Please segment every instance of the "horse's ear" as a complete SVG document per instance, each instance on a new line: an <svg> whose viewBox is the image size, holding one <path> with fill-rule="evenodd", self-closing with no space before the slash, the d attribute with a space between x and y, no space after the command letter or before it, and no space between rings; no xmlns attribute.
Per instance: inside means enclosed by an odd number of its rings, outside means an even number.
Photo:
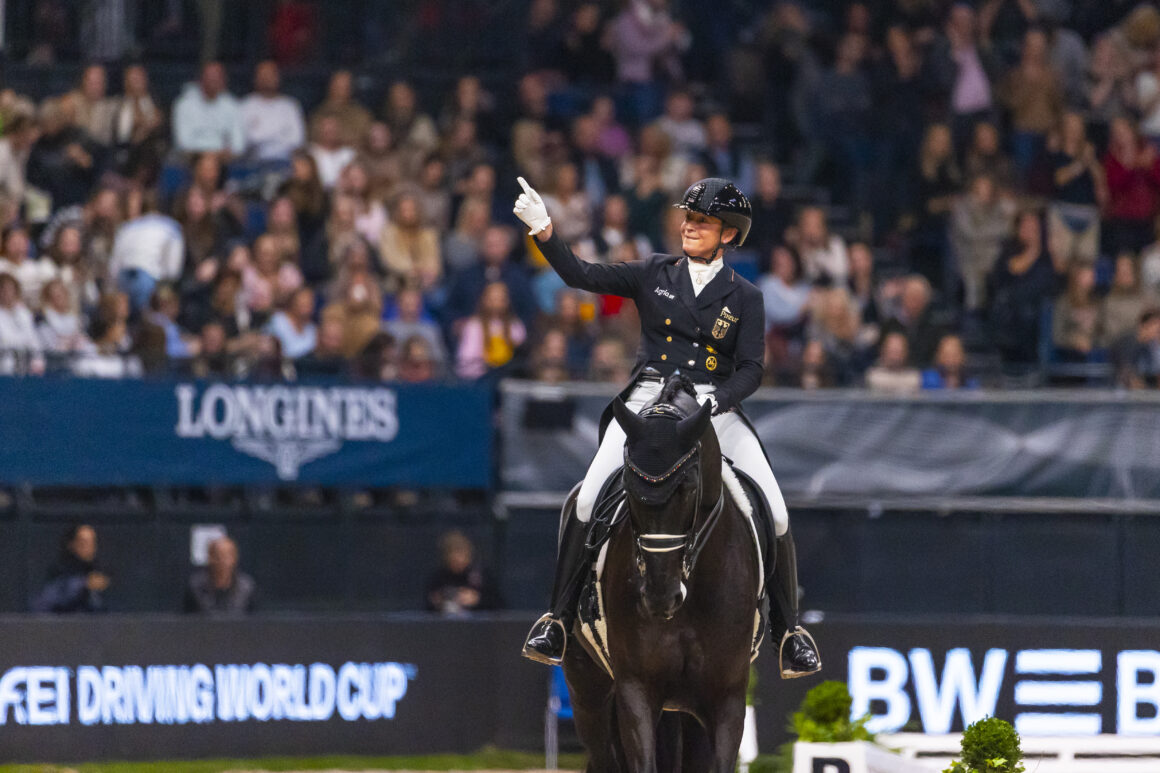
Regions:
<svg viewBox="0 0 1160 773"><path fill-rule="evenodd" d="M613 414L617 422L626 435L631 435L638 418L627 406L621 397L618 396L613 399L612 406Z"/></svg>
<svg viewBox="0 0 1160 773"><path fill-rule="evenodd" d="M707 401L699 406L696 413L680 421L677 428L677 436L682 448L690 447L700 440L711 420L712 408L711 402Z"/></svg>

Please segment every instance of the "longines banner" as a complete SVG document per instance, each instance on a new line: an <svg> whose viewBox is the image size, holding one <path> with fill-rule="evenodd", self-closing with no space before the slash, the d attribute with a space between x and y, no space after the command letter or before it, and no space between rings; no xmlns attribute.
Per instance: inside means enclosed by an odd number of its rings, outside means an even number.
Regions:
<svg viewBox="0 0 1160 773"><path fill-rule="evenodd" d="M443 620L422 616L382 618L259 618L247 620L107 616L79 619L0 617L0 763L335 753L399 754L469 751L491 744L509 748L541 749L548 671L519 657L519 648L534 613L512 613L479 619ZM954 732L985 715L1009 719L1023 735L1160 735L1160 625L1154 621L1025 621L999 618L900 620L845 617L811 625L825 662L823 677L849 682L855 715L870 713L874 731ZM765 753L784 741L788 715L820 679L779 680L774 649L766 646L758 663L758 740Z"/></svg>
<svg viewBox="0 0 1160 773"><path fill-rule="evenodd" d="M807 393L765 389L745 401L745 408L766 448L783 491L795 497L847 496L860 497L957 496L1094 497L1129 500L1160 499L1160 400L1156 395L1079 392L927 393L907 399L837 391ZM502 477L504 490L527 492L567 492L583 475L597 447L599 419L615 389L602 386L552 386L518 382L503 383L503 445Z"/></svg>
<svg viewBox="0 0 1160 773"><path fill-rule="evenodd" d="M413 386L370 384L275 384L29 379L1 379L0 390L0 482L69 485L301 483L376 486L401 485L482 488L491 484L491 392L479 386Z"/></svg>

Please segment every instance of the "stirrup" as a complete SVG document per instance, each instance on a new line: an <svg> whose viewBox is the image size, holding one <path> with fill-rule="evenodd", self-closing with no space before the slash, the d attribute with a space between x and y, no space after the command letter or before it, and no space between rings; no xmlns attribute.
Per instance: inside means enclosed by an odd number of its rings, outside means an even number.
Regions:
<svg viewBox="0 0 1160 773"><path fill-rule="evenodd" d="M561 665L567 648L568 638L567 631L562 622L549 612L541 616L532 626L532 631L546 621L555 626L559 627L562 633L564 644L559 658L554 658L529 647L527 639L522 650L522 656L531 660L545 665L554 666Z"/></svg>
<svg viewBox="0 0 1160 773"><path fill-rule="evenodd" d="M779 669L782 679L793 679L811 675L820 672L822 668L821 656L814 639L808 631L798 625L793 631L787 630L779 644L778 651ZM818 663L815 669L808 671L786 670L783 660L784 647L787 641L795 635L804 636L809 642L818 658Z"/></svg>

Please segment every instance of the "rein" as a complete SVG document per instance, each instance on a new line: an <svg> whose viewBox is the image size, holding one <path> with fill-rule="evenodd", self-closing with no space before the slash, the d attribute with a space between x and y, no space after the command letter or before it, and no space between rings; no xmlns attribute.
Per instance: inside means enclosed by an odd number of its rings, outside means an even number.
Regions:
<svg viewBox="0 0 1160 773"><path fill-rule="evenodd" d="M717 501L698 527L702 507L703 489L701 442L697 441L695 446L664 472L658 475L650 475L639 468L630 458L626 447L624 454L625 468L649 484L658 484L670 478L685 466L688 461L695 458L697 477L696 501L693 518L688 531L682 534L650 533L636 535L638 567L643 575L644 569L644 553L662 553L685 550L682 562L682 576L686 581L690 578L698 558L708 537L717 523L724 506L724 488L722 484ZM675 406L659 404L641 412L640 416L661 415L673 418L684 418Z"/></svg>

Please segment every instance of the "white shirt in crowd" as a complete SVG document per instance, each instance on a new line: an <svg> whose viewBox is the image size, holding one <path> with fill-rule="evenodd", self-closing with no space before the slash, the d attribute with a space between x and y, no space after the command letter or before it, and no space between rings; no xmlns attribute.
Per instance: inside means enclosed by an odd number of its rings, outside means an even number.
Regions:
<svg viewBox="0 0 1160 773"><path fill-rule="evenodd" d="M698 296L703 289L722 269L724 264L722 259L718 258L708 264L704 264L690 259L685 262L687 262L695 296Z"/></svg>
<svg viewBox="0 0 1160 773"><path fill-rule="evenodd" d="M849 270L849 260L846 245L841 236L831 235L825 247L807 248L802 249L802 258L806 276L812 281L823 275L829 276L835 285L845 284Z"/></svg>
<svg viewBox="0 0 1160 773"><path fill-rule="evenodd" d="M27 149L20 151L14 150L9 138L0 138L0 193L6 194L12 202L18 205L23 201L26 182L26 170L29 153Z"/></svg>
<svg viewBox="0 0 1160 773"><path fill-rule="evenodd" d="M247 154L258 161L287 161L294 150L305 144L305 123L302 108L298 101L286 95L267 97L258 93L251 93L241 102L241 113Z"/></svg>
<svg viewBox="0 0 1160 773"><path fill-rule="evenodd" d="M246 148L238 99L228 93L220 93L211 101L207 100L199 85L195 83L187 86L174 105L173 116L174 140L177 150L187 152L224 151L239 154Z"/></svg>
<svg viewBox="0 0 1160 773"><path fill-rule="evenodd" d="M314 143L311 147L310 152L317 165L320 179L323 186L329 190L336 185L343 169L356 159L356 152L352 147L342 146L333 150L328 150Z"/></svg>
<svg viewBox="0 0 1160 773"><path fill-rule="evenodd" d="M82 351L91 345L81 327L81 321L79 315L73 312L62 313L51 308L44 308L42 315L42 319L36 327L44 350L59 353L66 353Z"/></svg>
<svg viewBox="0 0 1160 773"><path fill-rule="evenodd" d="M136 269L142 271L158 281L173 281L180 277L184 261L184 240L181 228L177 221L166 216L151 212L128 222L119 229L115 238L109 265L110 275L115 276L125 269Z"/></svg>
<svg viewBox="0 0 1160 773"><path fill-rule="evenodd" d="M22 304L18 304L11 308L0 307L0 374L9 375L17 372L18 362L17 352L26 352L32 355L33 364L43 364L41 343L36 331L33 316L27 307Z"/></svg>
<svg viewBox="0 0 1160 773"><path fill-rule="evenodd" d="M1152 104L1151 109L1141 117L1140 130L1143 134L1151 138L1160 137L1160 80L1153 71L1143 71L1136 77L1136 88L1139 104L1144 105Z"/></svg>
<svg viewBox="0 0 1160 773"><path fill-rule="evenodd" d="M6 258L0 258L0 274L6 273L14 277L20 284L24 301L29 306L35 308L40 307L40 297L43 286L58 276L58 269L55 263L46 257L36 258L27 258L18 264L10 261Z"/></svg>

